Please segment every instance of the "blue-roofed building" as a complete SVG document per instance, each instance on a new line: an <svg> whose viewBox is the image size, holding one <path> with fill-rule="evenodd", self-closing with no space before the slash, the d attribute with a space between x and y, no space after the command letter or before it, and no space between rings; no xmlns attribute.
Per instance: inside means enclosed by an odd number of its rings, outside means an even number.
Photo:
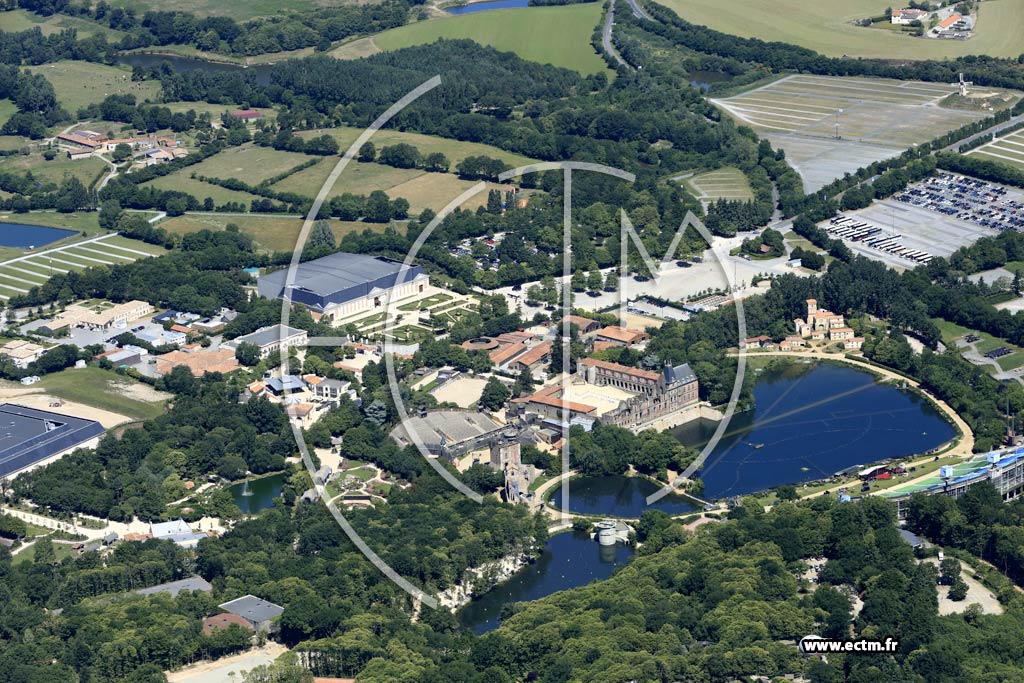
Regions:
<svg viewBox="0 0 1024 683"><path fill-rule="evenodd" d="M10 477L32 468L46 464L75 449L94 446L104 431L102 425L95 421L7 403L0 405L0 477Z"/></svg>
<svg viewBox="0 0 1024 683"><path fill-rule="evenodd" d="M381 257L340 252L300 264L294 270L294 279L288 283L288 269L279 270L260 277L258 281L258 293L269 299L283 298L288 291L292 301L334 320L364 311L382 308L388 300L396 301L425 291L429 283L429 277L419 265L411 265L404 269L401 262Z"/></svg>

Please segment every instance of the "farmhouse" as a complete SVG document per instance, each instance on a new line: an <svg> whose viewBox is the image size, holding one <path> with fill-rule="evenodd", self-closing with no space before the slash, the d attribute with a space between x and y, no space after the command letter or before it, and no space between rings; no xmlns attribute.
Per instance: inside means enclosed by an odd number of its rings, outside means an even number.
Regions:
<svg viewBox="0 0 1024 683"><path fill-rule="evenodd" d="M289 273L287 269L276 271L258 278L258 290L260 295L270 299L284 298L286 291L293 302L301 304L331 320L335 320L357 313L383 307L387 301L400 299L424 292L429 284L429 277L420 266L414 265L404 268L400 262L385 258L340 252L300 264L293 272L294 279L286 283Z"/></svg>
<svg viewBox="0 0 1024 683"><path fill-rule="evenodd" d="M251 109L244 109L240 110L232 110L228 112L228 116L248 122L255 121L261 118L261 115L259 111Z"/></svg>
<svg viewBox="0 0 1024 683"><path fill-rule="evenodd" d="M0 407L0 477L10 477L33 467L46 464L77 448L89 447L95 444L104 431L103 427L96 421L11 404L3 403Z"/></svg>
<svg viewBox="0 0 1024 683"><path fill-rule="evenodd" d="M909 8L893 10L891 17L891 23L899 25L908 25L915 21L922 21L929 16L929 12L922 10Z"/></svg>

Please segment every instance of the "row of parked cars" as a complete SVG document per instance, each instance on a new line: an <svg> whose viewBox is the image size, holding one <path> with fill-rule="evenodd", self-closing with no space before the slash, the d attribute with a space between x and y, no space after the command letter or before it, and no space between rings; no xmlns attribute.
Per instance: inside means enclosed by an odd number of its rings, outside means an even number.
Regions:
<svg viewBox="0 0 1024 683"><path fill-rule="evenodd" d="M896 200L950 216L998 231L1009 230L1024 231L1024 203L1010 194L1007 188L970 177L946 173L940 173L910 187L895 196Z"/></svg>

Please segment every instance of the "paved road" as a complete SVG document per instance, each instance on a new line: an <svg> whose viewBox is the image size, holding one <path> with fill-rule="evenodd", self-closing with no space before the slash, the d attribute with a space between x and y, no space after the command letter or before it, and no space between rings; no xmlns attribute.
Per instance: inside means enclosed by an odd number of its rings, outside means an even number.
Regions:
<svg viewBox="0 0 1024 683"><path fill-rule="evenodd" d="M634 16L639 19L653 20L638 4L637 0L627 0L628 3Z"/></svg>
<svg viewBox="0 0 1024 683"><path fill-rule="evenodd" d="M945 147L942 151L957 151L959 147L977 139L983 136L991 134L995 137L1000 132L1008 128L1024 121L1024 113L1013 117L1005 122L989 128Z"/></svg>
<svg viewBox="0 0 1024 683"><path fill-rule="evenodd" d="M612 30L614 22L614 18L615 0L611 0L602 33L602 45L606 53L614 59L619 64L625 66L629 66L617 51L614 46L612 40Z"/></svg>

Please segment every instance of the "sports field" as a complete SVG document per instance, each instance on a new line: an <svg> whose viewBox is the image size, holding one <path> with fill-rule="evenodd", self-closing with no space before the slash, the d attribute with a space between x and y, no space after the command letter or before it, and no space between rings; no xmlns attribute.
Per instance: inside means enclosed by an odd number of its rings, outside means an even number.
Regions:
<svg viewBox="0 0 1024 683"><path fill-rule="evenodd" d="M728 167L699 174L686 179L685 183L698 199L709 201L719 199L742 200L751 200L753 196L747 179L739 169Z"/></svg>
<svg viewBox="0 0 1024 683"><path fill-rule="evenodd" d="M72 242L66 245L41 250L0 263L0 302L16 295L27 293L32 287L42 285L54 274L62 274L72 271L80 271L89 267L121 265L140 259L165 253L163 248L115 235L110 235L94 239Z"/></svg>
<svg viewBox="0 0 1024 683"><path fill-rule="evenodd" d="M1024 129L996 139L976 149L969 151L968 154L977 158L1013 166L1020 169L1024 169Z"/></svg>
<svg viewBox="0 0 1024 683"><path fill-rule="evenodd" d="M202 230L224 230L228 224L236 224L242 232L251 236L260 247L270 251L292 251L295 247L296 241L303 222L302 218L296 217L265 215L235 216L203 215L191 214L168 219L161 222L158 226L173 234L183 235ZM338 242L347 233L367 230L380 231L386 227L382 224L365 223L330 220L331 226Z"/></svg>
<svg viewBox="0 0 1024 683"><path fill-rule="evenodd" d="M329 54L342 59L358 58L381 51L387 51L433 42L439 38L468 39L505 51L511 51L528 60L572 69L584 74L608 71L607 66L594 50L590 42L594 29L601 20L602 3L592 2L564 6L493 10L429 20L411 24L343 45Z"/></svg>
<svg viewBox="0 0 1024 683"><path fill-rule="evenodd" d="M987 116L985 112L941 108L938 103L956 89L945 84L879 79L801 75L790 76L733 97L710 100L740 123L758 128L775 146L785 150L789 161L803 177L806 191L813 191L847 172L852 172L875 161L893 157L905 149Z"/></svg>
<svg viewBox="0 0 1024 683"><path fill-rule="evenodd" d="M57 62L28 68L32 73L43 75L54 87L59 103L73 116L79 109L93 103L100 103L107 95L118 94L133 94L140 103L148 99L155 100L160 90L160 84L154 81L132 82L130 69L123 69L90 62L65 60Z"/></svg>
<svg viewBox="0 0 1024 683"><path fill-rule="evenodd" d="M511 166L525 165L537 161L532 159L485 144L461 141L430 135L386 129L382 129L373 134L372 141L378 151L384 147L401 143L411 144L417 148L422 155L438 152L443 153L451 163L451 170L455 169L456 164L468 156L477 156L481 155L502 160ZM338 142L341 152L345 152L364 129L348 127L333 128L298 132L299 137L306 138L317 137L324 134L330 135Z"/></svg>
<svg viewBox="0 0 1024 683"><path fill-rule="evenodd" d="M841 56L904 59L936 59L979 54L1015 58L1022 52L1021 27L1024 23L1024 0L992 0L980 3L977 27L974 37L965 41L915 38L886 30L853 26L852 21L882 14L887 4L873 0L818 0L811 2L796 0L779 0L773 3L756 0L656 0L688 21L731 34L799 45L829 56Z"/></svg>

